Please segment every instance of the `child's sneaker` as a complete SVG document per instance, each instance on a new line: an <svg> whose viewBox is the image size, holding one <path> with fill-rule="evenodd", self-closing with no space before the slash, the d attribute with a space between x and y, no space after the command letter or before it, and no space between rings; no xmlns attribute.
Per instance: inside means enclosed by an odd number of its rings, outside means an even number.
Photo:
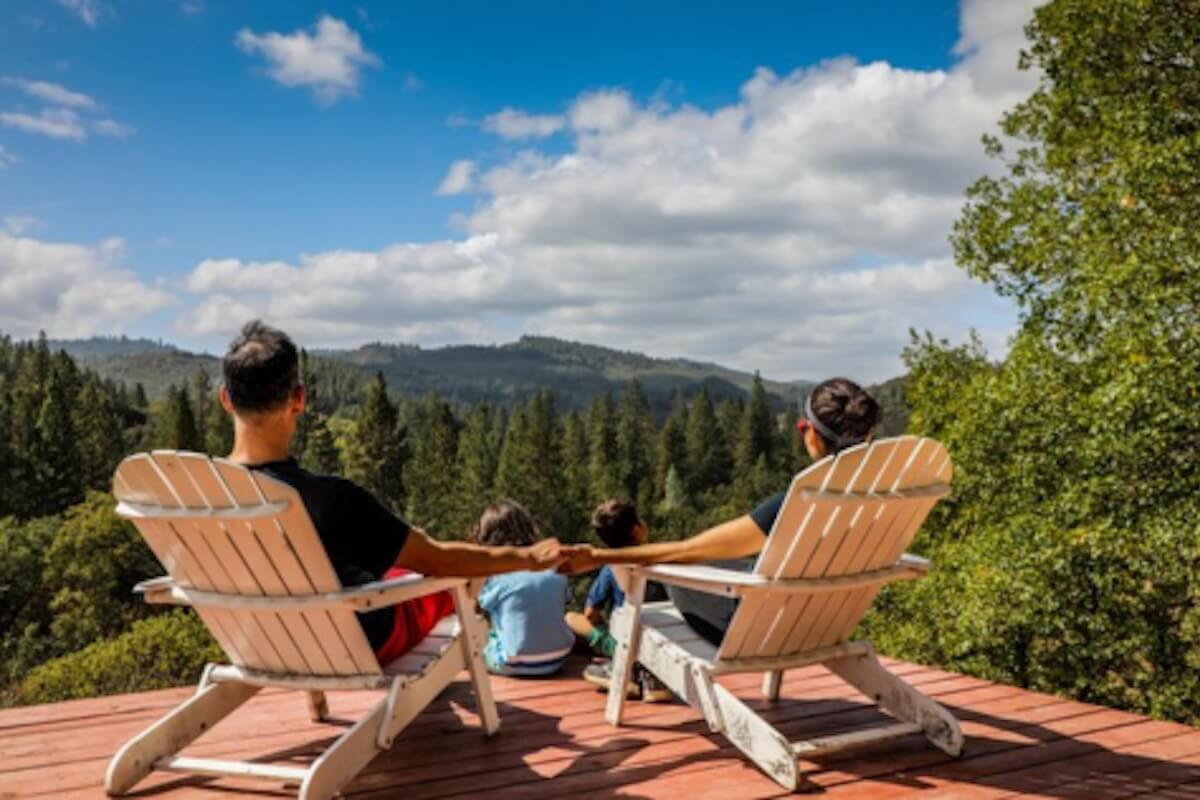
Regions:
<svg viewBox="0 0 1200 800"><path fill-rule="evenodd" d="M603 662L588 664L583 673L583 678L594 685L607 691L610 687L612 678L611 671L613 663L609 660ZM631 680L626 687L626 696L630 698L636 698L640 695L641 687L637 681Z"/></svg>
<svg viewBox="0 0 1200 800"><path fill-rule="evenodd" d="M640 686L641 694L641 701L649 703L668 702L672 700L674 696L673 692L669 689L648 670L639 665L635 668L635 678Z"/></svg>

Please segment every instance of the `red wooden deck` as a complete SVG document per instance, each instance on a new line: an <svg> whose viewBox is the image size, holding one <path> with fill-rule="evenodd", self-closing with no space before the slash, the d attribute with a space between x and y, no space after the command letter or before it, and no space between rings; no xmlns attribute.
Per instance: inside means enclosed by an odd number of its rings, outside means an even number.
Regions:
<svg viewBox="0 0 1200 800"><path fill-rule="evenodd" d="M478 729L466 681L456 683L347 788L349 797L418 799L451 797L528 798L766 798L784 794L718 735L710 734L696 713L682 704L631 704L625 728L612 729L602 719L604 696L578 678L584 662L576 661L563 677L537 680L494 679L502 721L501 733L489 740ZM811 792L857 798L992 798L1018 796L1060 798L1200 798L1200 731L923 667L894 662L894 669L959 715L968 739L964 757L951 760L916 736L868 749L803 763ZM190 693L179 689L0 711L0 797L101 798L105 764L120 744ZM332 724L310 723L302 695L266 690L186 751L191 755L302 762L374 700L374 693L331 694ZM792 739L880 723L884 718L828 673L817 667L787 673L781 701L773 707L754 701ZM293 797L295 792L271 783L193 778L158 772L138 786L134 795L151 799ZM749 675L722 680L744 697L757 697L757 680Z"/></svg>

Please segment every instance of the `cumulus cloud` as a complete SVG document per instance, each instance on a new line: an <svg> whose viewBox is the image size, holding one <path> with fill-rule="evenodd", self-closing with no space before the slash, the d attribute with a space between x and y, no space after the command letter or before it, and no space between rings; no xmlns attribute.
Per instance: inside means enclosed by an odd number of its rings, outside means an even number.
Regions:
<svg viewBox="0 0 1200 800"><path fill-rule="evenodd" d="M471 186L476 167L475 163L470 160L458 160L453 163L438 188L436 194L444 196L459 194L468 190Z"/></svg>
<svg viewBox="0 0 1200 800"><path fill-rule="evenodd" d="M966 0L958 62L946 70L905 70L883 62L830 61L781 75L762 68L744 81L737 101L711 110L653 100L643 104L621 89L604 89L580 94L562 117L572 142L567 151L527 149L488 169L453 167L442 186L475 188L482 201L464 221L465 235L459 240L397 244L378 251L335 250L284 261L213 260L198 264L188 281L198 303L178 324L187 333L224 336L252 311L282 323L310 344L350 344L381 337L436 343L468 335L507 339L515 328L667 355L685 355L759 369L772 376L817 378L836 371L871 380L895 375L910 326L958 336L970 325L981 326L994 344L1012 323L1014 311L953 266L947 238L969 182L991 166L982 153L979 136L1030 89L1034 77L1016 73L1017 48L1034 2L989 3ZM534 116L510 109L509 119L533 120Z"/></svg>
<svg viewBox="0 0 1200 800"><path fill-rule="evenodd" d="M560 115L536 115L507 107L487 117L483 120L483 128L506 139L515 140L533 138L542 138L552 135L565 127L565 119Z"/></svg>
<svg viewBox="0 0 1200 800"><path fill-rule="evenodd" d="M58 106L85 109L94 109L97 105L96 101L88 95L72 91L58 84L44 81L32 80L10 76L5 76L0 80L3 84L17 89L30 96Z"/></svg>
<svg viewBox="0 0 1200 800"><path fill-rule="evenodd" d="M146 285L132 272L120 266L125 246L120 238L107 239L95 245L51 242L0 232L0 314L6 333L20 337L32 336L42 329L57 337L74 337L128 330L131 321L166 306L171 300L166 293Z"/></svg>
<svg viewBox="0 0 1200 800"><path fill-rule="evenodd" d="M267 63L267 72L272 79L284 86L310 88L318 100L327 104L357 93L362 68L366 66L380 66L381 60L365 48L359 34L341 20L325 15L318 20L312 32L300 29L290 34L274 32L258 34L246 28L239 31L234 42L244 53L262 55Z"/></svg>
<svg viewBox="0 0 1200 800"><path fill-rule="evenodd" d="M44 109L36 115L21 112L0 112L0 124L27 132L52 138L82 141L87 137L87 128L77 113L68 109Z"/></svg>

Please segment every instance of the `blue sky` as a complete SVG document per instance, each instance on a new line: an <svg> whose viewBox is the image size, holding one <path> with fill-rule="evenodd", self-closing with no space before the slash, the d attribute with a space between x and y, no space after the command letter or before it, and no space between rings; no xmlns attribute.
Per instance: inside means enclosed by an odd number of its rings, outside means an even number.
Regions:
<svg viewBox="0 0 1200 800"><path fill-rule="evenodd" d="M809 309L821 336L724 337L687 318L687 308L707 307L713 325L739 329L762 312L763 286L819 286L845 280L883 302L904 291L942 291L956 309L946 335L979 324L1000 345L1012 311L946 275L944 238L920 214L909 220L903 197L950 214L949 193L985 165L969 147L1025 85L1016 74L1013 33L1025 16L950 2L527 4L431 4L111 0L5 1L0 20L0 215L0 304L25 302L1 327L20 336L38 325L60 335L118 331L159 336L197 347L218 347L238 313L260 313L308 332L312 343L348 344L376 337L434 344L547 333L671 355L711 358L788 375L806 374L852 357L874 378L892 369L908 326L943 319L898 311L895 336L862 336L853 324L862 302ZM857 221L821 221L815 176L847 174L849 215L884 196L892 199ZM677 198L664 191L699 153L713 155L693 187ZM34 270L60 275L33 289L3 289L3 278ZM841 154L828 135L841 124L870 140ZM760 205L764 236L748 244L740 210ZM786 184L753 177L781 149ZM922 102L949 118L938 126L912 112ZM777 127L806 113L830 124ZM72 305L48 296L66 286L79 296ZM712 196L695 209L678 203ZM830 165L847 157L849 175ZM581 162L587 175L567 181ZM610 201L590 196L601 184ZM101 312L85 306L99 293ZM944 172L934 160L947 147ZM650 174L669 161L670 174Z"/></svg>

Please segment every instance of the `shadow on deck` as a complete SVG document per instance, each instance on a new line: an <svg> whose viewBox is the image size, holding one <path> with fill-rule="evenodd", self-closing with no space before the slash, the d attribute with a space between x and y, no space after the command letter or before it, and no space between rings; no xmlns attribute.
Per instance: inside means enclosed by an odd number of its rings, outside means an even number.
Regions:
<svg viewBox="0 0 1200 800"><path fill-rule="evenodd" d="M465 678L453 685L345 790L352 798L432 798L484 796L501 799L562 797L727 799L779 797L785 793L743 758L723 737L710 733L696 712L681 704L629 704L624 727L613 729L603 721L604 696L578 677L585 662L576 659L562 676L536 680L493 679L503 727L494 739L482 735ZM950 759L917 735L868 749L800 763L808 781L805 793L862 798L991 798L1017 796L1057 798L1200 798L1200 730L927 668L889 661L891 668L954 712L961 719L968 743L961 759ZM188 695L190 690L180 689L0 711L0 797L101 797L106 762L122 743ZM310 760L376 698L373 693L330 693L331 722L311 723L302 694L266 690L185 752L190 755L301 763ZM881 724L888 720L821 667L788 672L779 703L751 702L792 739ZM130 796L156 799L294 797L296 792L278 784L154 774ZM721 681L743 698L757 697L757 676L731 676Z"/></svg>

